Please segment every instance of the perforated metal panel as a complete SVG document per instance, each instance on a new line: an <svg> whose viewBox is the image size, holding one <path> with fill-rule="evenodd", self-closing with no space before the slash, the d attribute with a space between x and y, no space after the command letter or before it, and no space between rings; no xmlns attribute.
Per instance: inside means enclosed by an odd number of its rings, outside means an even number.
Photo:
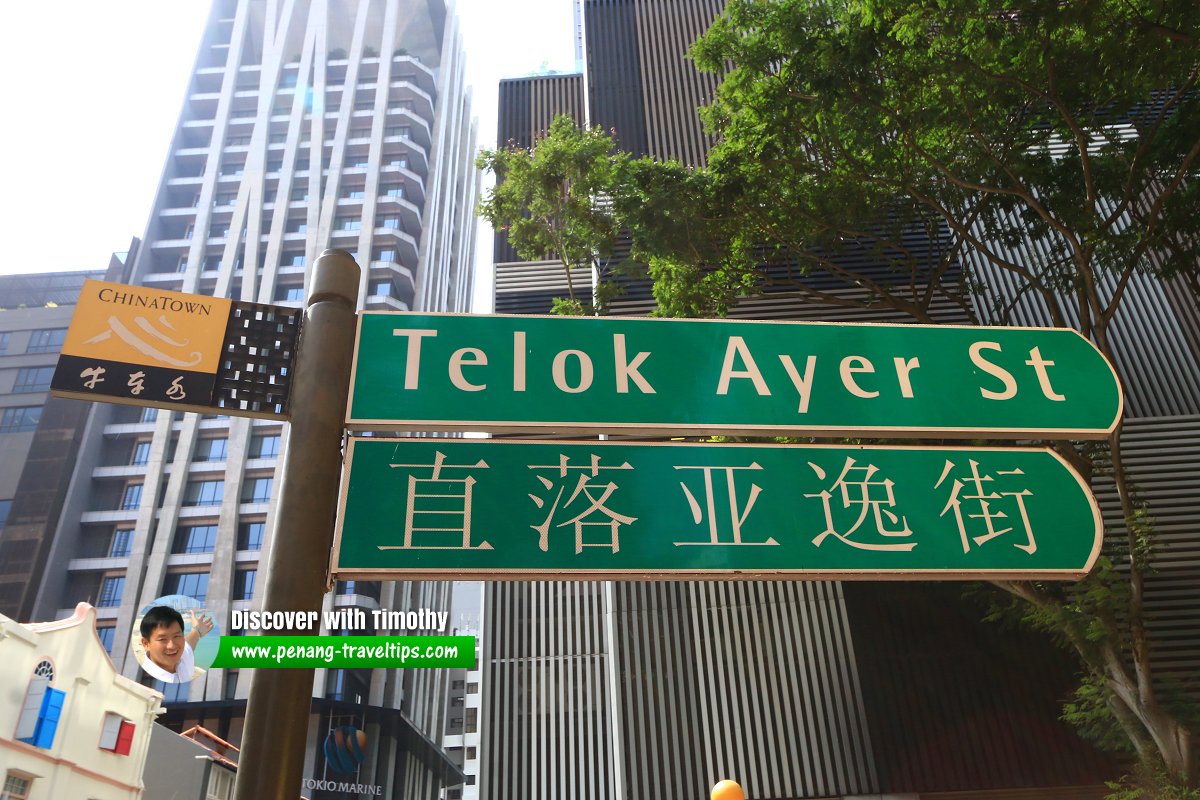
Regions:
<svg viewBox="0 0 1200 800"><path fill-rule="evenodd" d="M234 414L281 418L287 418L289 393L302 313L301 309L272 305L234 301L223 345L223 357L214 389L212 406Z"/></svg>

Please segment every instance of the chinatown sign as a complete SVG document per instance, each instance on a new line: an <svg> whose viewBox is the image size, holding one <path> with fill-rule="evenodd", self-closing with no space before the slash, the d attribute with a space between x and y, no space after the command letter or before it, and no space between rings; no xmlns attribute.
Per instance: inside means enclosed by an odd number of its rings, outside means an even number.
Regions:
<svg viewBox="0 0 1200 800"><path fill-rule="evenodd" d="M1078 579L1090 570L1100 550L1102 531L1099 509L1081 477L1048 449L764 445L384 439L371 437L349 439L332 571L337 578L611 579L704 578Z"/></svg>
<svg viewBox="0 0 1200 800"><path fill-rule="evenodd" d="M229 415L285 418L291 366L297 341L299 310L217 297L99 281L87 280L82 287L51 383L51 393L56 396L206 413L218 409Z"/></svg>
<svg viewBox="0 0 1200 800"><path fill-rule="evenodd" d="M565 317L489 316L364 312L360 315L347 424L351 429L585 433L797 435L968 438L1104 438L1115 429L1123 403L1116 375L1101 354L1075 330L1066 329Z"/></svg>

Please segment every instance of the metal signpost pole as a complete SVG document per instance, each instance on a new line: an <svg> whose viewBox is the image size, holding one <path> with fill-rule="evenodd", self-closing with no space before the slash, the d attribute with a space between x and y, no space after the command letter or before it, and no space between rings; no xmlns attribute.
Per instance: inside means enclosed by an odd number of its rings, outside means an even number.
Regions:
<svg viewBox="0 0 1200 800"><path fill-rule="evenodd" d="M315 262L298 352L291 401L291 434L283 464L263 608L273 611L321 611L336 511L341 444L354 342L360 268L346 252L327 249ZM247 707L234 797L238 800L295 800L300 794L314 676L312 669L277 669L256 672ZM316 630L277 631L278 635L315 634Z"/></svg>

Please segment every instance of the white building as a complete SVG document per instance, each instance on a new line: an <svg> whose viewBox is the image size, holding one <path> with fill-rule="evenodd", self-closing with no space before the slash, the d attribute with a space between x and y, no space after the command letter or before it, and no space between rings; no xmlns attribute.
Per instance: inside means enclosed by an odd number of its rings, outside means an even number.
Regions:
<svg viewBox="0 0 1200 800"><path fill-rule="evenodd" d="M124 800L142 797L142 775L155 716L162 713L160 694L118 673L96 633L96 609L81 602L71 617L51 622L22 625L0 614L0 772L4 781L0 795L7 800L57 800L76 797L92 800Z"/></svg>

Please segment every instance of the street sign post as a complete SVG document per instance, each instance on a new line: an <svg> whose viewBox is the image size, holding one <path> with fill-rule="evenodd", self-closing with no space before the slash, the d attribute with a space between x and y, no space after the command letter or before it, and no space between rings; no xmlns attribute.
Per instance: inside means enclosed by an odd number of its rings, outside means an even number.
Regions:
<svg viewBox="0 0 1200 800"><path fill-rule="evenodd" d="M1077 579L1089 571L1101 547L1101 518L1095 501L1079 475L1051 450L1024 448L971 448L520 442L354 438L349 444L333 563L336 577L374 579L474 577L478 579L838 578L904 579L1005 578Z"/></svg>
<svg viewBox="0 0 1200 800"><path fill-rule="evenodd" d="M360 315L348 426L353 429L665 434L794 434L961 438L1104 438L1114 430L1123 405L1118 380L1103 356L1074 330L943 326L454 315L366 312Z"/></svg>

